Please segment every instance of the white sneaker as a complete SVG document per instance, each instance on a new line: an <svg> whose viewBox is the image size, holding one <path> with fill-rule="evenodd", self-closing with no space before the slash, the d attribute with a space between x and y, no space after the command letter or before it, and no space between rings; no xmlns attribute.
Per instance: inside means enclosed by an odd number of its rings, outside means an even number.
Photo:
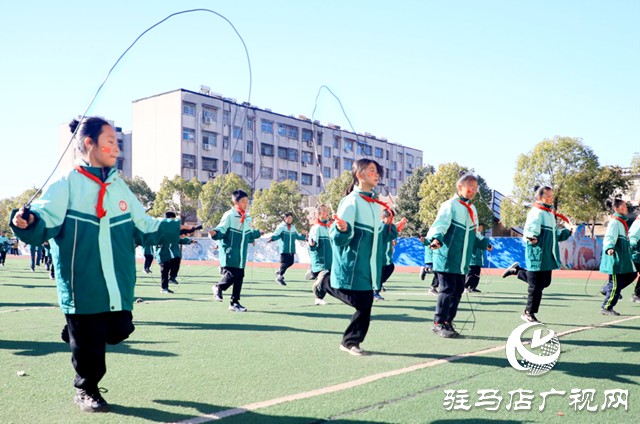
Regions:
<svg viewBox="0 0 640 424"><path fill-rule="evenodd" d="M315 301L315 305L326 305L329 303L324 300L325 299L316 298Z"/></svg>
<svg viewBox="0 0 640 424"><path fill-rule="evenodd" d="M245 312L248 310L237 302L233 302L229 307L229 310L239 312Z"/></svg>
<svg viewBox="0 0 640 424"><path fill-rule="evenodd" d="M350 353L351 355L358 356L362 356L366 355L366 352L358 346L355 346L355 345L350 348L345 347L344 345L340 345L340 350Z"/></svg>

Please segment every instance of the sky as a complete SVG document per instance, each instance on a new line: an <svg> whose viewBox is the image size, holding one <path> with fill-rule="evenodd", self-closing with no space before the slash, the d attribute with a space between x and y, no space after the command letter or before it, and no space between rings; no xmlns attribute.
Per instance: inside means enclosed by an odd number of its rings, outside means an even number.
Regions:
<svg viewBox="0 0 640 424"><path fill-rule="evenodd" d="M229 19L245 40L251 60L253 80L250 103L279 113L311 116L319 86L326 85L340 98L356 132L368 132L424 151L424 162L435 166L452 161L475 169L493 189L510 194L517 158L541 141L556 135L581 138L599 157L602 165L629 166L634 152L640 151L640 2L620 0L613 2L581 0L523 2L505 1L337 1L307 2L261 1L58 1L0 2L0 161L3 177L0 183L0 199L18 195L28 188L42 186L58 159L58 126L82 113L113 63L142 31L177 10L209 7ZM105 116L127 131L131 129L131 101L179 88L197 91L202 84L227 97L249 100L249 73L243 46L228 23L211 13L192 13L173 17L144 36L116 68L87 114ZM315 119L349 127L335 99L325 92L319 98Z"/></svg>

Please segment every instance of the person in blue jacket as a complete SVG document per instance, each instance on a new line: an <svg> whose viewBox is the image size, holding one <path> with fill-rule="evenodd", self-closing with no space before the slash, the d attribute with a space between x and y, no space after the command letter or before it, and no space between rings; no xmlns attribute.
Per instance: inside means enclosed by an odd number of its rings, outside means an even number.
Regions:
<svg viewBox="0 0 640 424"><path fill-rule="evenodd" d="M621 290L632 283L635 279L637 275L632 258L633 252L633 248L630 242L628 225L626 221L627 217L628 209L626 202L620 199L607 199L606 206L612 213L603 241L603 253L600 266L600 273L609 274L609 280L607 284L604 288L605 292L605 299L601 307L601 314L606 315L621 315L613 309L617 303Z"/></svg>
<svg viewBox="0 0 640 424"><path fill-rule="evenodd" d="M290 212L286 212L283 216L283 222L276 229L273 234L269 239L268 242L279 241L280 260L281 264L279 270L275 271L277 276L276 280L281 286L286 286L284 275L287 269L293 265L296 251L295 240L306 240L306 234L298 233L294 225L292 225L293 219L293 214Z"/></svg>
<svg viewBox="0 0 640 424"><path fill-rule="evenodd" d="M101 118L94 117L70 122L71 133L76 131L77 149L83 157L76 166L45 187L42 196L32 204L28 215L23 208L13 210L10 225L16 237L34 247L50 240L57 284L59 302L67 323L63 332L63 340L69 343L76 375L74 381L76 391L74 402L85 412L108 412L109 406L102 396L98 384L106 372L105 354L107 344L119 344L133 332L132 314L136 276L135 245L172 243L179 240L180 229L194 230L173 220L156 220L146 215L145 210L114 167L118 152L116 133L112 126Z"/></svg>

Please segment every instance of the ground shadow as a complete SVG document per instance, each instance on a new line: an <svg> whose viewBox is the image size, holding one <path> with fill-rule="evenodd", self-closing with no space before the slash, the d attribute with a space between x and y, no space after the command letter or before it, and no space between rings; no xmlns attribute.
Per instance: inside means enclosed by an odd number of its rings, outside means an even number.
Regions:
<svg viewBox="0 0 640 424"><path fill-rule="evenodd" d="M19 356L44 356L57 353L70 353L69 345L62 341L58 342L14 341L16 340L0 340L0 349L17 351L12 354ZM156 350L149 350L137 349L132 345L141 344L148 345L159 344L158 342L140 341L127 341L114 346L107 344L107 352L135 355L166 357L179 356L175 353Z"/></svg>
<svg viewBox="0 0 640 424"><path fill-rule="evenodd" d="M19 308L40 307L55 307L59 305L56 303L0 303L0 308L9 307Z"/></svg>
<svg viewBox="0 0 640 424"><path fill-rule="evenodd" d="M179 330L214 330L237 331L254 331L259 332L282 331L290 331L316 334L320 333L325 334L343 334L338 332L318 330L310 330L284 326L248 324L237 324L223 323L219 324L205 323L166 322L146 321L136 321L135 325L149 325L170 327Z"/></svg>

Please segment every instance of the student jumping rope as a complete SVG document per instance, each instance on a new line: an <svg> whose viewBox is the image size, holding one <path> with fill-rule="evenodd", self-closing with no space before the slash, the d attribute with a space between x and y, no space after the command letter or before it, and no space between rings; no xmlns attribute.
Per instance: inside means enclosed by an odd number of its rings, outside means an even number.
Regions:
<svg viewBox="0 0 640 424"><path fill-rule="evenodd" d="M635 286L634 293L631 299L631 301L636 303L640 303L640 216L637 216L633 223L629 229L629 239L633 254L632 259L634 263L635 268L638 273L638 279Z"/></svg>
<svg viewBox="0 0 640 424"><path fill-rule="evenodd" d="M465 293L481 293L481 291L477 289L477 287L480 281L481 271L482 266L484 266L484 251L478 248L474 248L469 268L469 271L465 278ZM477 228L477 232L481 235L483 232L483 224L478 224Z"/></svg>
<svg viewBox="0 0 640 424"><path fill-rule="evenodd" d="M156 249L157 259L161 269L161 289L160 293L165 294L173 294L174 292L169 289L169 283L178 284L177 277L180 268L181 256L180 245L185 245L195 243L195 241L181 234L179 243L163 244ZM176 220L176 214L170 210L165 213L165 218L168 219Z"/></svg>
<svg viewBox="0 0 640 424"><path fill-rule="evenodd" d="M284 275L287 269L293 265L296 251L295 240L306 240L306 234L300 234L292 224L293 216L291 212L286 212L283 216L283 222L278 226L273 234L269 239L268 242L279 241L280 260L281 264L279 270L274 271L277 275L276 282L283 286L286 286Z"/></svg>
<svg viewBox="0 0 640 424"><path fill-rule="evenodd" d="M309 280L316 280L313 285L312 290L315 295L315 305L326 305L327 303L324 299L326 293L321 288L321 283L325 274L331 271L333 251L329 234L329 230L333 221L329 219L329 208L325 205L318 205L316 209L318 218L310 230L309 237L309 245L311 264L306 277Z"/></svg>
<svg viewBox="0 0 640 424"><path fill-rule="evenodd" d="M153 261L154 257L154 246L143 246L143 253L145 260L143 268L143 272L146 274L151 274L151 272L150 267Z"/></svg>
<svg viewBox="0 0 640 424"><path fill-rule="evenodd" d="M384 252L384 260L381 275L380 289L373 292L374 300L379 301L385 299L378 293L381 291L386 291L383 285L390 277L393 273L395 269L395 266L393 262L393 250L394 252L393 244L396 237L392 237L385 243ZM395 227L396 229L396 234L401 231L406 223L406 219L403 219L397 227L392 222L395 214L389 209L385 208L382 212L382 220L385 225Z"/></svg>
<svg viewBox="0 0 640 424"><path fill-rule="evenodd" d="M561 268L561 263L558 243L567 240L571 235L571 231L567 229L557 229L556 216L568 224L569 220L553 210L553 202L554 192L550 187L544 186L536 188L533 207L529 212L525 223L523 235L526 240L526 269L520 267L517 262L508 267L503 274L502 278L515 275L521 280L528 283L528 299L526 308L520 318L527 322L540 322L534 315L538 312L542 297L542 291L552 283L552 271Z"/></svg>
<svg viewBox="0 0 640 424"><path fill-rule="evenodd" d="M46 270L48 273L53 266L52 261L51 246L48 240L43 245L44 252L43 255L43 262L46 266Z"/></svg>
<svg viewBox="0 0 640 424"><path fill-rule="evenodd" d="M621 291L635 280L637 274L632 259L632 245L630 244L628 227L626 221L626 217L628 210L626 202L620 199L607 199L606 206L612 213L603 241L603 255L601 260L600 269L601 273L609 274L609 281L605 287L605 299L600 311L604 315L621 315L613 309L617 303Z"/></svg>
<svg viewBox="0 0 640 424"><path fill-rule="evenodd" d="M218 226L208 233L213 240L221 240L219 247L220 270L223 276L219 283L212 286L213 296L216 301L222 302L223 298L222 293L231 286L233 287L229 309L238 312L244 312L248 310L239 303L244 275L248 248L248 244L253 242L265 233L254 229L252 219L246 212L248 204L248 194L242 190L233 191L232 199L235 206L224 214Z"/></svg>
<svg viewBox="0 0 640 424"><path fill-rule="evenodd" d="M427 293L434 296L438 296L438 278L435 274L433 269L433 265L426 261L432 261L432 252L430 252L430 244L425 237L420 237L419 239L421 243L425 246L425 257L424 264L421 268L420 272L420 276L421 280L425 280L426 276L432 274L434 275L432 281L431 286Z"/></svg>
<svg viewBox="0 0 640 424"><path fill-rule="evenodd" d="M106 372L105 355L106 344L119 344L133 332L132 315L136 275L135 268L135 244L166 244L178 242L180 229L193 229L172 220L156 220L146 215L143 207L120 177L114 167L119 152L115 131L105 120L96 117L85 119L77 133L77 148L84 158L73 168L46 187L41 197L31 205L31 213L25 214L23 209L12 211L11 226L15 235L35 247L51 239L59 302L67 323L63 332L63 340L69 342L76 375L73 383L77 389L74 401L84 412L107 412L109 407L97 386ZM74 120L70 125L71 131L75 131L79 121Z"/></svg>
<svg viewBox="0 0 640 424"><path fill-rule="evenodd" d="M388 206L378 200L373 188L378 185L379 175L383 175L383 168L375 161L368 159L360 159L354 163L351 173L353 180L340 203L335 221L330 230L330 237L333 243L332 271L324 276L321 283L321 289L335 298L356 309L344 334L340 349L356 356L364 355L365 351L360 346L366 336L370 323L371 311L373 303L373 290L379 290L383 263L385 243L398 235L396 229L384 224L381 219L380 205Z"/></svg>
<svg viewBox="0 0 640 424"><path fill-rule="evenodd" d="M32 272L35 272L36 261L37 251L38 250L36 245L31 244L29 245L30 257L31 261L30 264L30 268Z"/></svg>
<svg viewBox="0 0 640 424"><path fill-rule="evenodd" d="M439 282L439 291L434 319L431 331L442 337L449 338L458 337L459 333L454 329L453 324L464 288L465 278L469 271L469 266L474 248L493 250L488 240L477 232L478 215L475 206L471 203L477 192L478 186L477 178L473 175L468 173L461 173L456 185L458 194L441 205L435 221L431 226L426 237L429 241L431 249L427 249L427 255L431 254L433 260L427 262L432 265Z"/></svg>
<svg viewBox="0 0 640 424"><path fill-rule="evenodd" d="M0 264L3 268L5 265L6 257L8 249L9 244L10 246L9 240L6 236L6 231L1 231L0 234Z"/></svg>

